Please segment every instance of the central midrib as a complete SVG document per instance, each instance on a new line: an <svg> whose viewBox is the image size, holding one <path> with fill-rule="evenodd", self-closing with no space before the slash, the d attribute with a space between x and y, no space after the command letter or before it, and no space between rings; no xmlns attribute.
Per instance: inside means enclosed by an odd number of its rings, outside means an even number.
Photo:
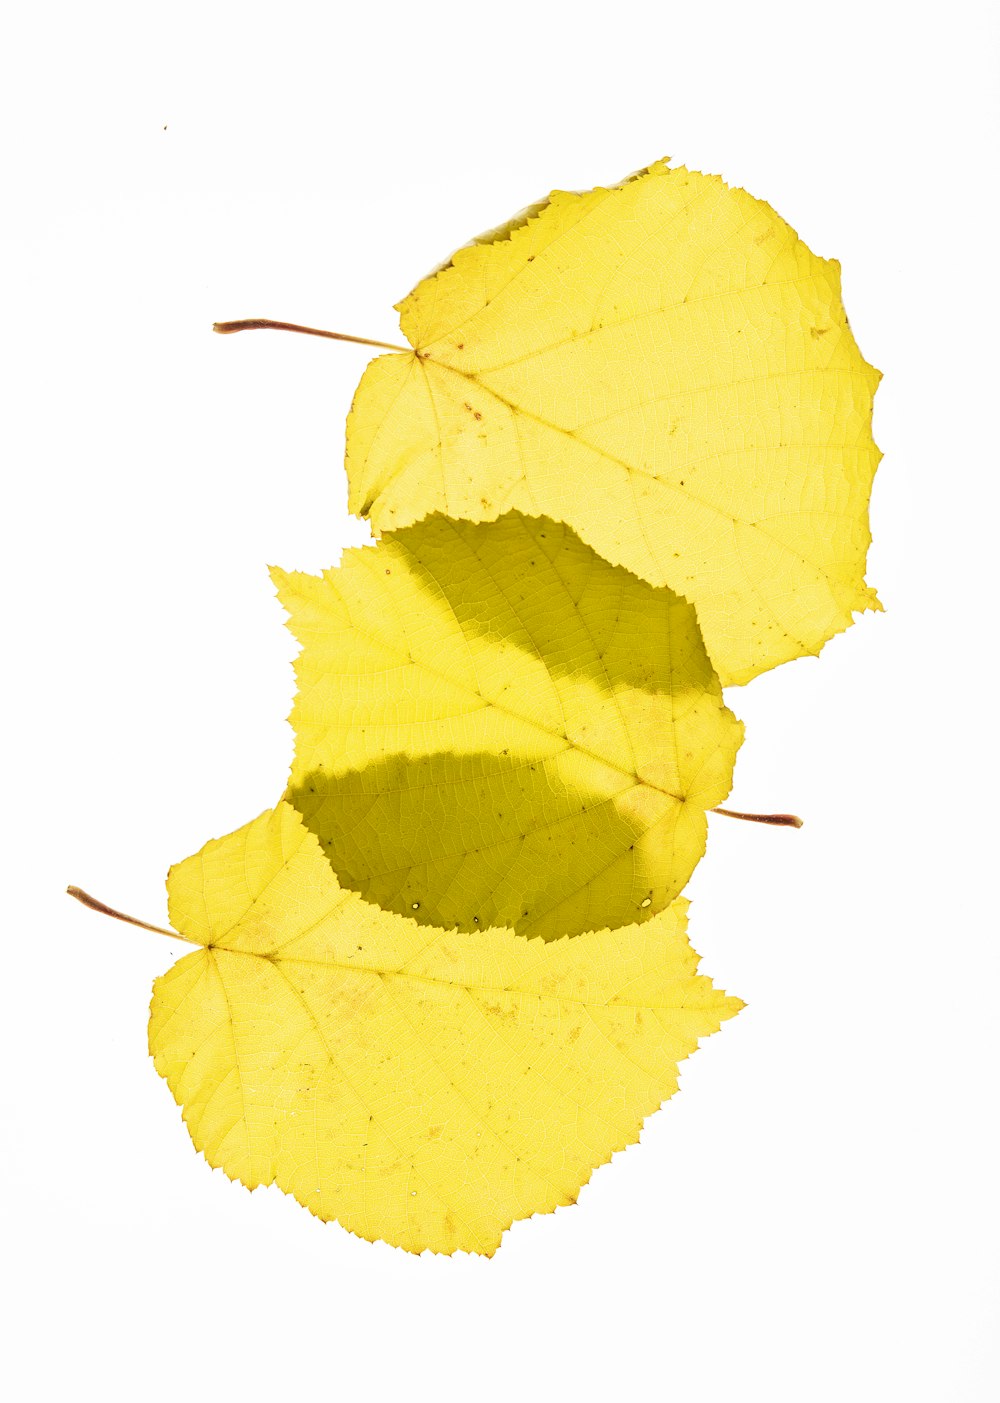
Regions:
<svg viewBox="0 0 1000 1403"><path fill-rule="evenodd" d="M203 948L214 953L220 952L229 956L264 960L272 965L296 964L361 974L370 974L384 980L396 978L463 990L473 993L531 998L541 1002L547 999L590 1009L621 1009L627 1011L696 1011L685 1002L666 1004L620 1002L613 999L604 1001L579 999L560 992L549 993L509 986L495 986L451 980L439 976L415 974L404 969L388 970L362 964L353 964L334 959L325 960L240 950L216 944L206 944ZM666 978L681 980L685 978L684 972ZM314 928L323 923L324 917L314 923ZM688 979L699 979L699 975L687 975Z"/></svg>
<svg viewBox="0 0 1000 1403"><path fill-rule="evenodd" d="M460 681L425 662L416 660L411 653L405 653L407 663L418 667L452 686L459 686L480 700L487 708L491 707L499 712L533 728L544 736L557 738L564 741L569 747L632 780L635 785L642 785L662 793L680 803L686 802L686 796L655 784L622 765L581 744L565 733L549 729L534 719L487 697L476 687ZM376 634L370 633L381 644L401 658L405 657L396 643L386 641ZM300 743L297 739L296 754L300 759ZM551 672L546 668L547 674L552 677ZM296 709L301 705L297 700ZM305 641L300 639L305 648Z"/></svg>
<svg viewBox="0 0 1000 1403"><path fill-rule="evenodd" d="M789 545L767 532L760 522L734 516L714 503L694 494L687 486L681 487L656 474L618 457L601 446L592 443L575 431L559 425L503 396L473 373L465 371L418 351L414 353L421 363L426 362L440 370L446 370L475 385L502 405L514 416L520 415L600 456L629 474L638 473L687 501L692 502L725 520L759 532L790 555L808 567L833 595L833 589L827 574L813 562ZM801 372L777 372L764 376L752 376L739 383L752 383L760 379L775 378L779 375L805 374ZM715 388L715 384L675 392L679 395L700 392ZM857 373L850 367L842 367L850 375Z"/></svg>

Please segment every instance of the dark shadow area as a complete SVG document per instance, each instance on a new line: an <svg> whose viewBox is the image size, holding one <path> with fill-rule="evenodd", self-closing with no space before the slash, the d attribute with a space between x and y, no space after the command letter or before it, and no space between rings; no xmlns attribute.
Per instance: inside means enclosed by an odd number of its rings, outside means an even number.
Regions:
<svg viewBox="0 0 1000 1403"><path fill-rule="evenodd" d="M456 521L437 513L395 534L394 540L407 551L414 576L425 581L432 599L444 598L463 631L513 646L541 661L554 679L590 677L599 688L635 688L653 695L688 699L719 688L706 652L693 605L666 587L655 587L622 567L608 563L563 523L511 511L488 523Z"/></svg>
<svg viewBox="0 0 1000 1403"><path fill-rule="evenodd" d="M286 794L322 845L341 883L376 904L426 924L472 931L505 925L525 935L551 937L640 922L664 907L680 892L704 849L705 814L652 787L621 778L621 787L602 792L580 790L575 753L569 748L547 759L528 760L500 755L439 753L419 759L400 755L339 776L316 771Z"/></svg>

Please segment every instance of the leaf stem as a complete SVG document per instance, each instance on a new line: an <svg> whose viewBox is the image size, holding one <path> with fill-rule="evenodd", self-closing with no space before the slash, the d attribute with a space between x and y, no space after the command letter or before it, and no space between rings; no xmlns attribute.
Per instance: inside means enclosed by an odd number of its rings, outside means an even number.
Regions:
<svg viewBox="0 0 1000 1403"><path fill-rule="evenodd" d="M762 814L737 811L721 807L717 807L709 811L714 813L742 820L777 826L799 828L803 827L803 820L796 815L785 813Z"/></svg>
<svg viewBox="0 0 1000 1403"><path fill-rule="evenodd" d="M220 334L230 334L248 330L271 329L293 332L396 351L412 353L414 348L361 337L319 329L297 324L267 319L256 318L214 323L213 330Z"/></svg>
<svg viewBox="0 0 1000 1403"><path fill-rule="evenodd" d="M173 930L157 926L143 921L121 912L105 904L74 885L69 885L66 892L89 908L97 912L144 929L179 939L186 940L190 943L197 943Z"/></svg>

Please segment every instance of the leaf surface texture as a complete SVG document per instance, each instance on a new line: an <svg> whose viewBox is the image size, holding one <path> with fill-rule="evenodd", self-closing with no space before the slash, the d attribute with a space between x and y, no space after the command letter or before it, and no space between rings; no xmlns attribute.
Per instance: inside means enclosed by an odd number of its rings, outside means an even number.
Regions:
<svg viewBox="0 0 1000 1403"><path fill-rule="evenodd" d="M677 1087L677 1063L742 1006L696 973L697 958L686 940L684 900L644 925L545 944L495 929L471 935L424 928L341 889L316 840L290 805L283 804L172 869L168 882L173 927L204 948L186 956L154 984L149 1049L180 1106L195 1145L210 1163L251 1188L275 1183L320 1217L409 1250L493 1252L512 1221L572 1203L594 1168L637 1138L642 1122Z"/></svg>
<svg viewBox="0 0 1000 1403"><path fill-rule="evenodd" d="M431 924L472 931L494 925L548 938L639 921L666 907L679 892L705 849L706 811L727 795L743 727L725 707L690 604L605 561L562 524L513 512L488 525L435 517L384 537L377 547L346 551L341 566L320 576L273 573L302 652L297 664L298 692L292 716L297 744L288 795L320 840L342 882L381 906Z"/></svg>
<svg viewBox="0 0 1000 1403"><path fill-rule="evenodd" d="M416 354L379 357L364 372L348 423L347 462L351 510L369 517L378 533L407 525L433 512L485 522L512 508L564 520L603 556L657 585L668 585L696 605L708 650L724 684L741 683L787 659L816 652L860 610L880 606L865 581L870 487L879 456L871 435L871 402L880 375L860 355L842 305L839 264L816 257L770 206L714 177L660 163L617 187L576 194L558 191L527 217L460 251L399 304L402 328Z"/></svg>

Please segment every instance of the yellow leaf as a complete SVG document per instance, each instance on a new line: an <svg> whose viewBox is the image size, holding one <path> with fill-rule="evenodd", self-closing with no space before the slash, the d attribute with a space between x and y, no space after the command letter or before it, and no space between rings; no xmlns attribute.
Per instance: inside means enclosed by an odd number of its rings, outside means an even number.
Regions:
<svg viewBox="0 0 1000 1403"><path fill-rule="evenodd" d="M273 572L292 630L304 647L297 666L299 690L293 713L296 749L288 796L320 839L341 881L378 905L435 925L474 930L497 925L545 938L631 924L664 908L681 890L705 848L707 810L728 793L743 726L726 710L689 603L606 562L564 525L511 512L488 526L434 516L365 548L346 552L340 567L319 577Z"/></svg>
<svg viewBox="0 0 1000 1403"><path fill-rule="evenodd" d="M347 464L351 510L369 516L378 533L407 525L433 511L483 522L512 507L564 520L603 556L657 585L667 584L695 604L710 656L724 684L740 683L788 659L814 652L852 622L853 611L880 606L864 580L870 487L879 456L870 431L872 397L880 376L859 353L841 302L839 264L816 257L770 207L720 180L660 162L619 187L574 194L559 191L529 217L462 251L399 305L402 328L416 353L380 357L364 373L348 424Z"/></svg>
<svg viewBox="0 0 1000 1403"><path fill-rule="evenodd" d="M572 1203L594 1168L637 1139L643 1120L677 1089L677 1063L742 1006L695 973L698 961L684 934L686 901L647 924L544 945L495 929L474 936L425 929L342 890L314 838L291 807L284 804L172 869L169 879L171 921L178 931L205 948L187 956L154 984L149 1049L183 1111L193 1141L209 1162L250 1187L275 1183L316 1214L371 1240L381 1239L412 1251L493 1253L511 1222Z"/></svg>

